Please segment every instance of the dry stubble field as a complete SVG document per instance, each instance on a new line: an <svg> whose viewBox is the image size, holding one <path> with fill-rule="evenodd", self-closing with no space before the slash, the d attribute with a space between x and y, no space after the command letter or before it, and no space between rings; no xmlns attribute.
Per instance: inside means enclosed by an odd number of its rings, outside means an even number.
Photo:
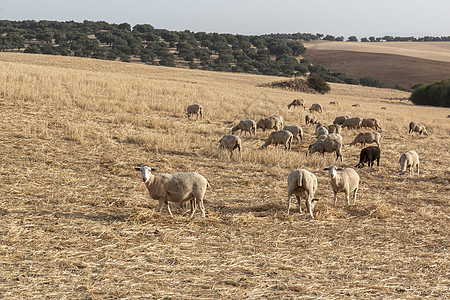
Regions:
<svg viewBox="0 0 450 300"><path fill-rule="evenodd" d="M404 100L409 94L400 91L333 84L331 94L305 94L257 86L281 78L195 71L75 58L5 53L0 53L0 106L1 120L0 153L2 157L0 168L0 294L5 298L89 299L146 298L328 298L446 298L450 296L449 270L450 130L450 109L411 106ZM345 207L342 193L334 208L329 180L323 168L334 163L334 155L304 157L307 146L314 141L313 128L304 125L304 111L286 108L289 101L301 97L308 103L323 103L325 110L320 119L331 121L338 115L378 117L383 125L381 167L358 169L361 178L360 191L355 205ZM157 202L150 199L138 173L132 168L146 164L167 173L191 171L202 173L212 185L206 195L207 218L201 218L198 212L192 220L187 219L187 209L173 208L174 218L156 211ZM295 143L290 153L272 146L259 150L269 132L258 132L255 138L243 136L243 159L229 159L227 153L218 150L218 140L241 119L265 117L276 113L282 114L289 124L300 124L305 130L304 143ZM286 215L287 174L297 168L306 168L318 176L316 219L312 220L294 204L291 215ZM399 154L414 148L421 157L421 175L405 176L397 175ZM205 119L197 121L185 119L185 106L200 102L205 108ZM361 148L345 145L343 150L344 160L339 166L355 166ZM407 135L408 124L413 119L429 127L430 136ZM346 145L357 135L357 130L345 130L343 136ZM327 105L331 101L340 101L339 107ZM351 108L353 103L360 103L362 108Z"/></svg>

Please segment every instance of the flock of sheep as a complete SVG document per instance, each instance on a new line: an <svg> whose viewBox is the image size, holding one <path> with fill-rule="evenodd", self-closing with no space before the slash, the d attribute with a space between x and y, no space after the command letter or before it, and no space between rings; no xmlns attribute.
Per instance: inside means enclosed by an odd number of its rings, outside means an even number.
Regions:
<svg viewBox="0 0 450 300"><path fill-rule="evenodd" d="M336 161L340 158L343 163L342 149L343 140L340 134L343 128L374 128L375 131L359 133L349 145L361 144L360 162L355 166L361 168L367 162L371 168L376 160L379 167L380 155L380 143L381 135L378 131L382 132L380 122L377 118L362 119L358 117L338 116L332 123L319 121L319 117L312 112L322 113L323 109L322 104L314 103L309 109L310 113L305 116L305 123L316 125L315 133L317 140L308 147L307 156L317 152L323 154L336 152ZM193 218L197 205L201 211L203 218L205 214L203 199L209 183L203 176L197 173L155 174L150 173L156 169L146 166L135 168L139 171L151 198L159 201L158 211L162 211L163 206L167 207L168 212L172 217L169 202L180 203L190 200L191 208L189 218ZM273 130L261 147L263 149L272 144L274 145L283 144L286 150L290 150L293 139L303 142L303 129L297 125L290 125L284 126L284 118L280 115L274 115L267 118L263 118L256 122L252 120L243 120L231 129L231 134L224 135L219 142L219 147L230 151L230 158L232 158L234 149L238 149L241 157L242 142L240 137L235 134L238 130L255 136L257 129L268 130ZM306 207L311 217L314 218L313 212L316 201L314 197L317 187L317 177L309 171L304 169L300 169L291 172L287 179L288 187L287 214L289 214L292 194L296 196L301 214L301 197L306 197ZM360 180L358 173L352 168L343 169L333 165L324 169L328 171L334 195L334 204L336 205L338 192L344 192L348 205L350 205L350 196L353 192L353 204L355 202ZM408 169L410 174L416 169L419 176L419 156L413 149L402 154L399 161L400 169L397 173L404 174ZM191 118L194 114L198 118L203 118L203 107L199 104L192 104L187 107L187 117ZM416 122L411 122L409 126L409 133L417 132L421 135L429 135L425 126ZM301 107L305 109L304 99L295 99L288 105L288 109L292 107ZM376 143L377 146L364 147L369 143ZM339 102L330 102L330 105L339 105Z"/></svg>

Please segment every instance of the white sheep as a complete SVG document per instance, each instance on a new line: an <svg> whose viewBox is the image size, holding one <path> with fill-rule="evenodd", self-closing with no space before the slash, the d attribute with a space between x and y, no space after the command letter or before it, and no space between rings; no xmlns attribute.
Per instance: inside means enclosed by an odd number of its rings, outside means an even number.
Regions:
<svg viewBox="0 0 450 300"><path fill-rule="evenodd" d="M360 178L357 172L352 168L348 168L342 169L333 165L323 170L329 170L329 175L331 180L331 184L334 194L334 206L337 202L337 192L344 192L347 200L347 205L350 205L350 193L354 191L353 198L353 205L356 200L357 190L358 192Z"/></svg>
<svg viewBox="0 0 450 300"><path fill-rule="evenodd" d="M232 158L233 154L233 150L238 149L240 157L242 157L241 151L242 145L241 139L239 136L235 135L224 135L219 142L219 147L223 149L228 149L230 152L230 158Z"/></svg>
<svg viewBox="0 0 450 300"><path fill-rule="evenodd" d="M199 104L192 104L187 107L187 117L189 118L193 115L195 114L197 119L200 117L201 119L203 116L203 107Z"/></svg>
<svg viewBox="0 0 450 300"><path fill-rule="evenodd" d="M279 130L281 131L276 131L271 133L268 137L265 143L261 147L261 148L265 148L271 144L274 144L276 147L279 143L284 145L286 150L291 150L291 144L293 139L293 135L290 131L284 130Z"/></svg>
<svg viewBox="0 0 450 300"><path fill-rule="evenodd" d="M305 106L304 105L305 103L303 99L295 99L289 104L288 105L288 110L292 105L295 109L295 107L302 107L304 110Z"/></svg>
<svg viewBox="0 0 450 300"><path fill-rule="evenodd" d="M428 133L426 127L424 125L413 121L414 122L410 122L409 127L409 135L412 132L419 132L420 135L425 134L423 135L428 135Z"/></svg>
<svg viewBox="0 0 450 300"><path fill-rule="evenodd" d="M322 113L323 111L323 107L322 105L318 103L314 103L314 105L313 103L309 109L309 110L311 114L314 110L315 111L319 113Z"/></svg>
<svg viewBox="0 0 450 300"><path fill-rule="evenodd" d="M346 119L342 125L341 124L342 128L348 127L351 128L357 128L357 129L361 128L361 118L357 117L353 117L353 118Z"/></svg>
<svg viewBox="0 0 450 300"><path fill-rule="evenodd" d="M181 173L169 174L161 173L154 175L150 172L156 169L153 169L147 166L136 167L135 170L140 171L142 179L148 191L151 198L159 201L158 211L161 212L164 204L167 208L169 214L173 217L172 213L170 209L169 202L181 203L189 200L191 205L191 210L188 218L192 218L196 209L196 205L198 205L201 211L203 217L205 217L205 210L203 202L203 199L206 192L206 188L210 186L207 180L201 175L197 173Z"/></svg>
<svg viewBox="0 0 450 300"><path fill-rule="evenodd" d="M300 142L301 141L303 141L303 131L301 127L296 125L286 125L288 126L284 126L282 130L286 130L291 132L293 134L293 138ZM300 136L300 140L299 138Z"/></svg>
<svg viewBox="0 0 450 300"><path fill-rule="evenodd" d="M306 156L310 155L316 152L322 153L324 157L324 152L331 153L336 152L336 161L340 158L343 163L342 148L343 144L342 137L338 134L332 133L334 134L320 135L316 142L310 145L307 152L306 151Z"/></svg>
<svg viewBox="0 0 450 300"><path fill-rule="evenodd" d="M410 175L417 166L417 175L419 175L419 157L416 151L412 150L411 150L402 154L400 158L399 162L401 169L398 173L403 174L405 174L407 169L409 169L409 171Z"/></svg>
<svg viewBox="0 0 450 300"><path fill-rule="evenodd" d="M238 130L240 130L240 134L242 134L242 131L244 131L246 136L247 132L252 136L252 132L254 134L256 134L256 122L253 120L241 120L237 125L232 128L232 134L233 134Z"/></svg>
<svg viewBox="0 0 450 300"><path fill-rule="evenodd" d="M283 126L284 122L284 120L283 116L282 116L278 114L277 115L273 115L268 118L271 119L277 119L280 121L276 124L278 124L278 129L276 130L280 130Z"/></svg>
<svg viewBox="0 0 450 300"><path fill-rule="evenodd" d="M371 127L369 128L375 127L375 128L378 132L378 128L379 129L381 133L382 131L379 119L375 118L366 118L368 119L363 119L361 122L361 127L367 128Z"/></svg>
<svg viewBox="0 0 450 300"><path fill-rule="evenodd" d="M301 201L300 197L306 196L306 207L309 212L312 219L314 219L313 212L315 203L318 199L313 199L317 188L317 179L315 175L309 171L304 169L300 169L291 172L288 176L287 183L288 181L288 188L287 211L288 216L289 214L291 203L291 197L293 193L298 200L299 212L302 213L301 205Z"/></svg>
<svg viewBox="0 0 450 300"><path fill-rule="evenodd" d="M315 133L317 137L318 136L325 135L329 133L327 128L323 126L317 126L316 129Z"/></svg>
<svg viewBox="0 0 450 300"><path fill-rule="evenodd" d="M346 120L350 118L349 116L338 116L338 118L337 116L333 122L333 124L335 124L342 125Z"/></svg>
<svg viewBox="0 0 450 300"><path fill-rule="evenodd" d="M319 122L319 118L315 115L314 115L309 114L305 115L305 123L308 124L317 124Z"/></svg>
<svg viewBox="0 0 450 300"><path fill-rule="evenodd" d="M380 144L381 134L377 132L368 132L364 133L359 133L355 138L350 144L350 146L356 145L357 143L361 143L361 148L365 147L366 142L367 143L371 143L375 142L379 148L380 146Z"/></svg>
<svg viewBox="0 0 450 300"><path fill-rule="evenodd" d="M330 124L332 125L328 125L327 128L329 133L335 133L339 134L341 133L341 129L342 127L340 125L336 124Z"/></svg>
<svg viewBox="0 0 450 300"><path fill-rule="evenodd" d="M266 129L272 129L279 130L282 128L280 122L281 121L277 118L262 118L257 122L256 127L257 129L261 129L265 132Z"/></svg>

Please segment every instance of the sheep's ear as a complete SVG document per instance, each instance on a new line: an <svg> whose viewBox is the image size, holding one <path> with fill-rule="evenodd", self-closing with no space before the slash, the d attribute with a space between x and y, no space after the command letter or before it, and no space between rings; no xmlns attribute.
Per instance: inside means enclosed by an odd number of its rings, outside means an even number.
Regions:
<svg viewBox="0 0 450 300"><path fill-rule="evenodd" d="M142 168L138 167L133 168L137 171L141 171L141 169Z"/></svg>
<svg viewBox="0 0 450 300"><path fill-rule="evenodd" d="M323 169L325 170L323 171L329 171L330 168L328 167Z"/></svg>
<svg viewBox="0 0 450 300"><path fill-rule="evenodd" d="M320 200L317 198L315 198L311 200L312 204L313 202L317 202Z"/></svg>
<svg viewBox="0 0 450 300"><path fill-rule="evenodd" d="M335 170L341 171L345 169L339 167L340 168L338 168Z"/></svg>

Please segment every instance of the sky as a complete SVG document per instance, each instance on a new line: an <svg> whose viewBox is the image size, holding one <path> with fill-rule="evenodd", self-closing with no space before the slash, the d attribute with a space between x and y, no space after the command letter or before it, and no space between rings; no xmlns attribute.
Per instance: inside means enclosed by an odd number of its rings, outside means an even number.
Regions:
<svg viewBox="0 0 450 300"><path fill-rule="evenodd" d="M167 0L163 1L145 0L16 0L0 0L0 20L48 20L81 22L85 20L94 21L105 21L109 23L128 23L133 26L137 24L150 24L156 28L178 31L184 30L251 35L278 33L309 33L348 37L352 36L363 37L381 37L386 35L399 36L450 36L450 0L330 0L279 0L275 1L239 0Z"/></svg>

